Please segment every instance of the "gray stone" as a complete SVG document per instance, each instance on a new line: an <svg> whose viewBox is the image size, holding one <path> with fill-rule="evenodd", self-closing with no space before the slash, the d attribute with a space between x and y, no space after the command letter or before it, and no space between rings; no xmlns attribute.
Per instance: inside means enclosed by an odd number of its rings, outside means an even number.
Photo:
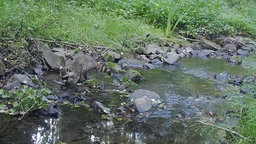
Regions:
<svg viewBox="0 0 256 144"><path fill-rule="evenodd" d="M208 57L213 53L215 52L212 50L203 50L199 52L198 56L202 58L204 58Z"/></svg>
<svg viewBox="0 0 256 144"><path fill-rule="evenodd" d="M135 105L137 110L139 111L137 112L146 112L150 110L151 110L152 106L150 99L146 96L143 96L134 100L134 105Z"/></svg>
<svg viewBox="0 0 256 144"><path fill-rule="evenodd" d="M145 51L145 54L149 55L150 54L155 54L156 50L160 49L159 48L158 44L156 43L151 43L153 44L148 44Z"/></svg>
<svg viewBox="0 0 256 144"><path fill-rule="evenodd" d="M207 40L204 38L200 39L200 40L198 44L204 49L207 49L216 51L216 50L220 49L220 46L217 44L211 41Z"/></svg>
<svg viewBox="0 0 256 144"><path fill-rule="evenodd" d="M129 69L132 69L137 68L142 69L144 64L146 63L145 61L136 59L122 59L118 61L118 63L121 67L123 69L127 69L125 70Z"/></svg>
<svg viewBox="0 0 256 144"><path fill-rule="evenodd" d="M24 84L32 87L36 87L31 80L27 75L19 74L14 74L13 76L9 78L5 87L8 89L12 89L12 88L21 86L21 84Z"/></svg>
<svg viewBox="0 0 256 144"><path fill-rule="evenodd" d="M241 49L238 49L237 52L238 54L245 57L249 55L249 51Z"/></svg>
<svg viewBox="0 0 256 144"><path fill-rule="evenodd" d="M229 52L234 52L238 49L237 48L235 44L226 44L223 46L225 47L223 48Z"/></svg>
<svg viewBox="0 0 256 144"><path fill-rule="evenodd" d="M104 53L103 56L106 61L114 62L114 61L122 59L121 58L121 54L111 51L108 51Z"/></svg>
<svg viewBox="0 0 256 144"><path fill-rule="evenodd" d="M131 94L130 95L128 98L129 101L135 105L136 109L140 112L145 112L151 110L152 106L156 106L157 104L161 103L161 100L159 95L155 92L143 89L139 89L137 90L136 90Z"/></svg>
<svg viewBox="0 0 256 144"><path fill-rule="evenodd" d="M54 54L51 50L45 49L43 51L43 56L48 65L52 68L51 69L55 70L59 70L60 67L64 67L65 65L65 58L61 56Z"/></svg>
<svg viewBox="0 0 256 144"><path fill-rule="evenodd" d="M154 59L150 62L154 65L162 65L164 63L160 60L158 59L160 58L156 58Z"/></svg>
<svg viewBox="0 0 256 144"><path fill-rule="evenodd" d="M180 56L179 58L179 54L177 54L174 50L170 52L167 52L164 56L164 62L165 62L172 65L173 64L178 60L179 60Z"/></svg>
<svg viewBox="0 0 256 144"><path fill-rule="evenodd" d="M110 114L110 109L106 107L101 103L97 101L94 101L92 105L97 111L101 113Z"/></svg>

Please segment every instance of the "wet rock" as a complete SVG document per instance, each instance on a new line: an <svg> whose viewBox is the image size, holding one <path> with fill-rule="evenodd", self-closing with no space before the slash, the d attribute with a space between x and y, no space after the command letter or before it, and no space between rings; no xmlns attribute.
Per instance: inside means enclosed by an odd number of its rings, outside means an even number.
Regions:
<svg viewBox="0 0 256 144"><path fill-rule="evenodd" d="M106 107L101 103L97 101L94 101L92 105L94 108L95 109L100 113L110 114L110 109Z"/></svg>
<svg viewBox="0 0 256 144"><path fill-rule="evenodd" d="M142 97L135 99L133 102L136 107L138 111L139 112L146 112L150 110L151 110L152 106L151 101L147 96L142 96Z"/></svg>
<svg viewBox="0 0 256 144"><path fill-rule="evenodd" d="M179 54L177 54L174 50L170 52L167 52L164 56L164 62L165 62L172 65L173 64L179 59Z"/></svg>
<svg viewBox="0 0 256 144"><path fill-rule="evenodd" d="M139 112L145 112L151 110L152 107L160 103L161 102L160 97L156 92L151 91L143 89L139 89L135 91L128 97L128 99L136 108Z"/></svg>
<svg viewBox="0 0 256 144"><path fill-rule="evenodd" d="M122 59L118 61L118 63L121 67L123 69L127 69L125 70L130 69L135 69L137 68L142 69L144 64L147 62L141 60L135 59Z"/></svg>
<svg viewBox="0 0 256 144"><path fill-rule="evenodd" d="M150 62L154 65L157 65L158 66L163 64L164 63L160 60L158 59L160 58L156 58L154 59Z"/></svg>
<svg viewBox="0 0 256 144"><path fill-rule="evenodd" d="M8 89L11 89L15 87L19 87L23 84L33 87L36 87L36 85L34 85L30 78L26 75L22 74L14 74L13 76L9 78L5 87Z"/></svg>
<svg viewBox="0 0 256 144"><path fill-rule="evenodd" d="M144 66L146 69L154 69L156 67L154 65L149 63L145 63Z"/></svg>
<svg viewBox="0 0 256 144"><path fill-rule="evenodd" d="M241 55L243 57L247 57L249 55L249 51L242 49L238 49L237 52L237 54Z"/></svg>
<svg viewBox="0 0 256 144"><path fill-rule="evenodd" d="M204 49L214 50L215 51L220 49L220 46L217 44L204 38L200 39L200 40L198 44Z"/></svg>
<svg viewBox="0 0 256 144"><path fill-rule="evenodd" d="M44 116L48 116L58 118L61 113L61 112L57 106L58 105L52 105L47 108L43 108L37 111L37 113Z"/></svg>
<svg viewBox="0 0 256 144"><path fill-rule="evenodd" d="M45 49L44 51L43 49L43 56L48 65L52 68L50 69L56 70L60 70L58 69L62 66L63 68L65 65L65 58L61 56L59 56L55 54L49 50Z"/></svg>
<svg viewBox="0 0 256 144"><path fill-rule="evenodd" d="M46 99L56 101L59 99L56 95L50 95L46 97L48 98Z"/></svg>
<svg viewBox="0 0 256 144"><path fill-rule="evenodd" d="M198 56L201 58L206 58L212 55L210 54L213 54L215 52L212 50L203 50L199 52Z"/></svg>
<svg viewBox="0 0 256 144"><path fill-rule="evenodd" d="M138 71L131 69L129 69L126 73L126 77L130 80L131 80L137 83L141 81L142 78L140 73Z"/></svg>
<svg viewBox="0 0 256 144"><path fill-rule="evenodd" d="M0 75L3 75L5 72L6 67L5 66L1 60L0 63Z"/></svg>

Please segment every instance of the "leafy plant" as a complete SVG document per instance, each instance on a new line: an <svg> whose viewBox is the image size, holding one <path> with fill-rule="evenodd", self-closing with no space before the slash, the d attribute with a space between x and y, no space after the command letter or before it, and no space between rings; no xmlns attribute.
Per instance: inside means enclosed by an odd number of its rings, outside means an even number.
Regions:
<svg viewBox="0 0 256 144"><path fill-rule="evenodd" d="M38 89L34 89L25 85L26 86L22 86L20 89L11 91L4 89L0 89L0 99L2 102L0 105L0 113L4 113L12 115L16 115L19 114L24 115L30 111L37 109L46 107L47 105L47 101L46 96L50 95L52 91L46 88Z"/></svg>

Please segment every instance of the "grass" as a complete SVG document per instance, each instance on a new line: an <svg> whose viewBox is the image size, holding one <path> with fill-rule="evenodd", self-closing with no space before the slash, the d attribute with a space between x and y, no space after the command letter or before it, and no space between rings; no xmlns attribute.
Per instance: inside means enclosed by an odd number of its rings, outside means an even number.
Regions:
<svg viewBox="0 0 256 144"><path fill-rule="evenodd" d="M22 38L27 37L33 37L46 39L67 41L77 43L85 43L93 45L100 45L111 46L115 48L132 47L133 40L139 37L144 37L149 32L154 37L172 36L175 32L185 36L195 37L199 34L208 35L214 35L222 33L234 35L241 33L251 35L256 35L256 2L244 0L240 1L216 0L161 0L107 0L103 1L99 0L89 0L85 1L81 0L57 0L53 1L47 0L43 1L39 0L1 0L0 5L1 10L0 17L0 31L2 37Z"/></svg>
<svg viewBox="0 0 256 144"><path fill-rule="evenodd" d="M126 19L120 16L114 16L99 12L97 12L85 6L77 7L75 2L51 1L39 1L35 0L25 1L20 1L16 0L10 1L4 0L0 5L1 10L0 19L0 30L3 37L34 37L55 40L67 41L77 43L85 43L93 45L97 45L101 44L107 46L115 46L120 48L124 41L129 46L133 39L144 36L149 32L157 37L162 35L161 29L157 29L138 20Z"/></svg>

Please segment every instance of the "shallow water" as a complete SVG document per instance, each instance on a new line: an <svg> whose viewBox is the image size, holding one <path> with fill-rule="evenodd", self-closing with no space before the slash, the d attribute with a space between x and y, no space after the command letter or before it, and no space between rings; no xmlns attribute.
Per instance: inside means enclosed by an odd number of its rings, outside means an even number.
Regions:
<svg viewBox="0 0 256 144"><path fill-rule="evenodd" d="M214 74L225 71L235 75L240 75L246 72L242 67L230 64L216 59L206 60L195 58L181 60L182 64L176 67L167 66L154 70L141 70L140 72L145 79L140 84L141 88L151 90L157 92L161 97L165 104L164 108L154 110L145 114L139 115L130 122L120 122L115 124L111 121L101 119L101 115L92 109L86 107L72 108L64 105L60 107L62 113L59 118L52 118L34 115L29 116L20 121L13 120L9 123L2 121L1 126L5 124L9 126L7 130L0 133L0 143L33 143L37 144L52 143L72 143L76 144L93 143L180 143L215 143L216 135L206 132L202 133L202 126L195 122L208 112L212 112L220 115L226 112L231 107L221 97L223 94L216 86L214 79ZM88 96L103 103L105 106L115 110L123 100L117 93L96 93ZM51 74L46 81L53 88L61 92L69 92L70 89L61 87L51 81L57 78L58 74ZM2 119L8 116L0 115ZM18 122L12 125L10 123Z"/></svg>

